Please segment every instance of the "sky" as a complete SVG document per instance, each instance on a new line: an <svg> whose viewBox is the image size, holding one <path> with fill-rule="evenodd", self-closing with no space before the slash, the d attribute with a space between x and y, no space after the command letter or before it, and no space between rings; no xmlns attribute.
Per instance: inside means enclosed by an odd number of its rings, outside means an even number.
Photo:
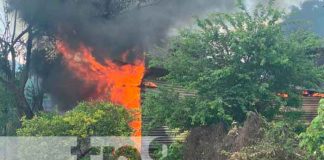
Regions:
<svg viewBox="0 0 324 160"><path fill-rule="evenodd" d="M5 27L6 25L4 23L5 19L4 6L4 1L6 0L0 0L0 35L2 36L4 32ZM18 33L21 29L22 31L23 25L23 24L21 23L17 25ZM11 15L10 14L9 18L13 19L13 16ZM12 25L11 28L13 28Z"/></svg>

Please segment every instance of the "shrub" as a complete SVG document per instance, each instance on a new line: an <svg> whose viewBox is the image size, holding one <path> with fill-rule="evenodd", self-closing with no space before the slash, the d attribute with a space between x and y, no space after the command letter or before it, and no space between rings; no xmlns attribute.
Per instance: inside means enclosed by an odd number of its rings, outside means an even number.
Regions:
<svg viewBox="0 0 324 160"><path fill-rule="evenodd" d="M179 141L175 141L177 142L173 142L170 146L169 144L168 149L166 153L163 153L162 148L163 147L157 144L156 146L159 148L153 154L154 159L161 160L180 160L184 159L183 150L184 152L184 146L183 142Z"/></svg>
<svg viewBox="0 0 324 160"><path fill-rule="evenodd" d="M323 98L320 102L320 105L318 109L318 116L314 118L310 125L304 133L300 134L301 141L300 145L304 148L306 149L309 154L309 156L314 156L316 159L321 160L319 159L324 159L324 100Z"/></svg>
<svg viewBox="0 0 324 160"><path fill-rule="evenodd" d="M132 130L129 125L132 119L128 111L123 108L125 107L116 106L109 103L101 102L84 102L79 104L72 110L64 114L52 113L42 113L29 120L25 118L22 119L22 128L17 130L17 136L75 136L79 138L78 148L74 150L81 160L86 160L90 159L89 154L94 154L99 153L98 148L89 148L89 136L131 136ZM118 153L110 152L114 158L122 155L129 157L136 157L130 159L138 159L138 153L126 148L118 149ZM33 145L22 154L26 153L33 152ZM62 142L62 146L66 143Z"/></svg>
<svg viewBox="0 0 324 160"><path fill-rule="evenodd" d="M278 122L273 122L269 124L265 129L265 133L262 139L254 145L252 145L245 147L239 151L231 154L230 159L233 160L280 160L285 159L302 160L305 158L305 154L303 150L299 147L299 143L298 134L294 131L301 126L296 122L292 123L284 121L280 121Z"/></svg>
<svg viewBox="0 0 324 160"><path fill-rule="evenodd" d="M80 137L85 138L89 136L130 136L132 131L128 124L131 120L131 117L127 111L123 107L115 106L111 104L102 102L84 102L79 104L72 110L62 115L55 113L42 113L29 120L25 118L22 119L22 127L16 131L19 136L76 136Z"/></svg>

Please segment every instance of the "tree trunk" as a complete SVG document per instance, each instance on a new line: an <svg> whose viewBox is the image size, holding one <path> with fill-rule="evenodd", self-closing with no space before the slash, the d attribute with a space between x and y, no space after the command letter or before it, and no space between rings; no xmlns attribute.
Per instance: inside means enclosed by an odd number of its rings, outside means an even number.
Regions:
<svg viewBox="0 0 324 160"><path fill-rule="evenodd" d="M18 109L18 113L19 117L27 116L25 117L28 119L29 119L33 118L34 114L27 101L25 97L24 92L18 92L14 95L16 95L17 101Z"/></svg>
<svg viewBox="0 0 324 160"><path fill-rule="evenodd" d="M15 94L17 97L18 103L17 105L19 106L20 110L18 113L20 117L22 116L26 116L26 118L31 119L34 115L34 114L26 99L25 94L25 89L27 81L28 81L30 69L30 65L32 50L33 33L31 27L28 27L28 37L26 47L26 62L25 67L22 74L21 81L21 87L15 93Z"/></svg>

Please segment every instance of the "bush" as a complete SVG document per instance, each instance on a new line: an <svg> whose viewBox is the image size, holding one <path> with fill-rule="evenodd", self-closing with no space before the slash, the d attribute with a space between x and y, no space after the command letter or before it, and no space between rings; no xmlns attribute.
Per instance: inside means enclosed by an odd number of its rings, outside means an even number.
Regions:
<svg viewBox="0 0 324 160"><path fill-rule="evenodd" d="M90 143L89 138L91 136L129 136L132 134L132 130L129 125L132 119L128 111L124 109L124 107L112 105L113 104L102 102L84 102L79 104L72 110L62 115L55 113L42 113L29 120L25 118L22 119L22 128L17 130L17 135L20 136L75 136L79 138L78 146L73 152L80 156L82 160L86 160L90 159L89 155L100 153L99 148L89 148ZM111 154L116 159L120 156L126 156L132 159L139 159L137 152L134 152L134 149L129 150L129 147L116 150L119 152L114 152L104 153L104 155ZM33 152L33 146L31 146L23 153L29 153L29 151ZM66 143L62 142L62 146ZM46 142L43 146L47 146Z"/></svg>
<svg viewBox="0 0 324 160"><path fill-rule="evenodd" d="M309 154L309 156L313 156L317 159L319 160L324 159L324 100L323 98L320 102L320 105L318 109L318 116L312 121L310 125L305 132L300 135L301 141L300 145L304 148L306 149Z"/></svg>
<svg viewBox="0 0 324 160"><path fill-rule="evenodd" d="M156 144L157 149L154 153L153 155L153 159L160 160L180 160L184 159L184 146L183 142L179 141L175 141L177 142L173 142L170 146L169 144L168 149L166 153L163 153L161 145Z"/></svg>
<svg viewBox="0 0 324 160"><path fill-rule="evenodd" d="M177 128L183 130L188 130L194 127L215 124L222 122L229 124L231 120L231 116L226 114L222 106L218 100L210 101L203 100L198 97L181 97L176 91L161 87L160 87L158 92L148 92L144 95L145 97L143 104L143 116L150 119L148 126L143 129L149 130L158 127L163 126L167 126L173 129Z"/></svg>
<svg viewBox="0 0 324 160"><path fill-rule="evenodd" d="M42 113L29 120L25 118L22 119L22 128L18 129L16 133L20 136L76 136L84 138L91 136L130 136L132 131L128 124L131 120L131 117L127 111L123 107L115 106L109 103L99 102L84 102L77 105L73 110L66 113L62 115L55 113Z"/></svg>
<svg viewBox="0 0 324 160"><path fill-rule="evenodd" d="M265 129L265 133L262 139L254 145L252 145L245 147L238 152L233 153L230 157L231 160L280 160L284 159L291 160L302 160L305 158L305 154L303 150L299 146L299 142L298 135L295 131L301 126L296 122L291 123L284 121L277 122L273 122L269 124Z"/></svg>

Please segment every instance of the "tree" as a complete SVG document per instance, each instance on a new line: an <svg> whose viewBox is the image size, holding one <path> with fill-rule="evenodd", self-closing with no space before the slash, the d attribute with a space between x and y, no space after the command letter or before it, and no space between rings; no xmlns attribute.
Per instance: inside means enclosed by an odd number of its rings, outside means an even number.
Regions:
<svg viewBox="0 0 324 160"><path fill-rule="evenodd" d="M173 39L169 47L167 55L153 59L152 65L157 65L166 68L170 73L164 79L169 83L197 91L198 92L194 98L195 103L180 105L174 105L169 114L162 113L165 117L169 117L164 122L172 121L177 119L168 119L174 115L182 115L185 113L191 118L204 119L207 117L219 117L201 124L206 125L213 123L225 118L218 116L230 116L234 121L243 122L248 111L258 112L270 119L278 112L280 106L286 105L293 107L299 107L301 90L307 88L318 88L323 79L323 67L319 67L315 65L316 54L311 51L321 46L321 39L310 33L300 31L291 33L285 33L282 28L283 23L280 23L285 16L283 13L273 8L272 0L265 6L260 5L253 11L248 11L244 6L240 0L240 11L235 13L216 13L209 16L209 18L197 21L197 25L198 29L189 29L181 31L179 36ZM166 95L160 95L156 97L147 98L144 103L150 104L145 107L149 110L162 110L170 104L163 103L159 103ZM277 93L287 93L289 96L288 100L281 98ZM185 110L186 106L191 106L197 110L189 110L189 112L175 112ZM159 117L155 111L151 116ZM203 107L196 105L201 103Z"/></svg>
<svg viewBox="0 0 324 160"><path fill-rule="evenodd" d="M310 156L314 156L315 158L319 160L324 158L324 131L323 127L324 121L324 100L320 100L320 105L318 109L318 116L314 118L310 125L305 132L300 135L301 141L300 145L306 149Z"/></svg>
<svg viewBox="0 0 324 160"><path fill-rule="evenodd" d="M10 15L10 11L8 7L8 4L4 2L4 6L5 12L2 29L3 27L2 35L0 39L0 83L14 96L17 103L16 107L19 117L26 116L30 119L34 114L25 97L24 92L27 81L29 77L30 69L31 54L33 42L33 37L34 33L30 25L23 25L21 32L17 27L19 23L18 20L18 13L14 11ZM17 58L21 58L25 60L25 64L17 64Z"/></svg>
<svg viewBox="0 0 324 160"><path fill-rule="evenodd" d="M75 136L79 138L79 150L76 151L80 158L89 158L89 153L96 153L99 151L94 148L88 148L89 142L89 137L94 136L129 136L132 134L132 130L129 126L129 124L132 120L132 118L128 111L123 107L113 105L109 103L101 102L84 102L77 105L73 110L69 111L62 115L55 113L43 113L38 115L31 119L23 118L22 123L22 127L17 130L17 135L20 136ZM120 155L129 156L134 156L135 151L126 149L117 150L116 156ZM28 151L34 152L32 146Z"/></svg>
<svg viewBox="0 0 324 160"><path fill-rule="evenodd" d="M16 131L19 136L76 136L85 138L89 136L106 136L110 135L121 136L130 136L132 131L128 124L132 119L128 112L123 107L115 106L109 103L99 102L85 102L77 105L73 110L68 112L63 115L58 114L54 113L43 113L29 120L25 118L22 121L22 127Z"/></svg>
<svg viewBox="0 0 324 160"><path fill-rule="evenodd" d="M190 130L191 128L220 122L224 122L225 124L229 124L232 120L231 116L227 115L221 105L221 101L217 99L210 101L205 100L198 97L181 97L175 90L171 90L164 88L159 87L159 92L147 93L144 95L143 110L143 116L150 120L148 125L143 128L146 130L148 130L163 126L167 126L171 128L177 128L183 130Z"/></svg>

